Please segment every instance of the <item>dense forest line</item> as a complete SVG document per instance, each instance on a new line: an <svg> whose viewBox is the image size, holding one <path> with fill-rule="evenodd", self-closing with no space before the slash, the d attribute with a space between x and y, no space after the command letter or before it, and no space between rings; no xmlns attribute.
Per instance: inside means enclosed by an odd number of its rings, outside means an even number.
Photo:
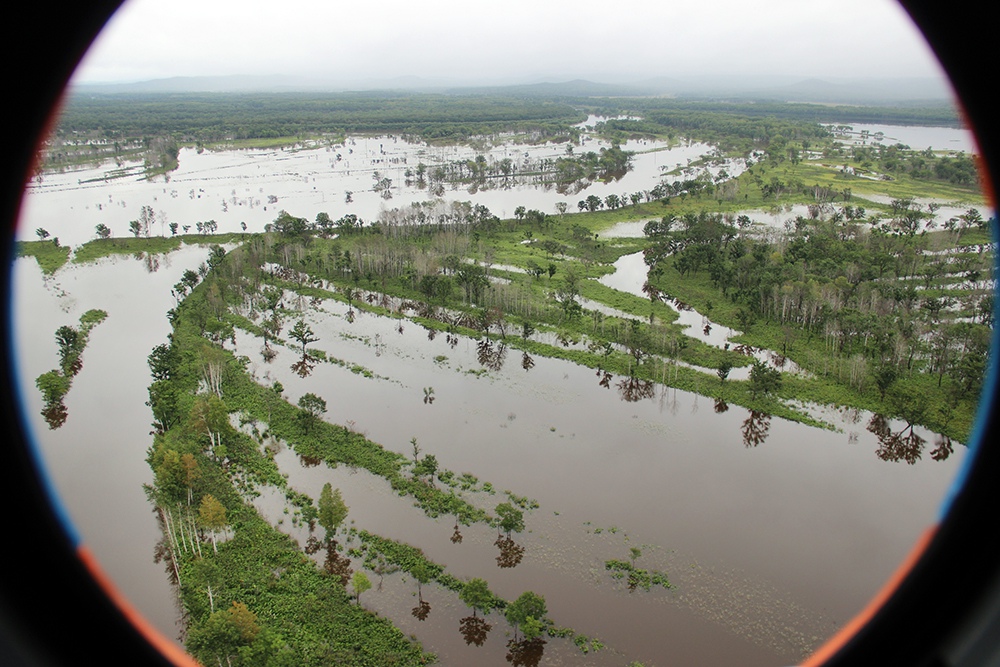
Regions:
<svg viewBox="0 0 1000 667"><path fill-rule="evenodd" d="M369 92L325 94L283 93L93 94L73 94L67 99L48 154L50 164L58 163L60 144L68 154L75 142L89 144L96 157L116 157L160 142L160 152L175 159L177 142L203 144L250 140L300 139L318 135L343 135L347 133L392 133L427 141L465 141L472 137L507 132L524 133L531 141L576 140L580 131L573 126L586 118L586 113L641 116L642 120L613 120L605 124L608 132L673 136L681 135L720 143L725 148L747 150L764 147L773 135L793 139L826 136L819 123L890 123L959 126L959 120L951 107L840 107L772 102L742 103L678 100L666 98L616 98L568 97L549 100L530 96Z"/></svg>
<svg viewBox="0 0 1000 667"><path fill-rule="evenodd" d="M122 137L169 136L188 141L211 142L230 140L309 136L314 134L377 133L387 132L421 137L426 140L445 138L459 139L499 131L535 131L544 139L569 132L569 126L585 119L585 115L568 104L526 99L490 97L457 97L441 95L395 93L283 94L204 94L78 95L70 97L61 116L57 135L94 134L111 139Z"/></svg>

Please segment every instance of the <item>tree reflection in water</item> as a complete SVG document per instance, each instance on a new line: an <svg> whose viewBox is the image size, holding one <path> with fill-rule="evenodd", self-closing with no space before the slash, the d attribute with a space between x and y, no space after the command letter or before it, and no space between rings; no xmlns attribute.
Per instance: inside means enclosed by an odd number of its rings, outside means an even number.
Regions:
<svg viewBox="0 0 1000 667"><path fill-rule="evenodd" d="M875 435L879 443L876 454L880 460L891 462L904 461L908 464L913 465L921 458L923 449L926 443L925 439L915 433L912 424L908 424L898 432L893 432L889 418L875 413L868 423L867 430ZM937 442L937 448L931 453L935 460L942 460L950 454L951 444L949 439L947 443Z"/></svg>
<svg viewBox="0 0 1000 667"><path fill-rule="evenodd" d="M354 570L350 566L351 562L349 558L338 553L336 548L337 542L331 539L327 546L327 555L324 564L324 569L333 576L339 577L343 586L346 587Z"/></svg>
<svg viewBox="0 0 1000 667"><path fill-rule="evenodd" d="M597 373L598 377L600 377L599 386L610 389L610 383L613 377L610 372L598 370Z"/></svg>
<svg viewBox="0 0 1000 667"><path fill-rule="evenodd" d="M635 377L629 377L624 379L617 384L621 398L627 402L637 402L644 399L650 399L654 397L655 393L655 384L650 380L641 380Z"/></svg>
<svg viewBox="0 0 1000 667"><path fill-rule="evenodd" d="M421 621L425 621L428 617L431 610L431 607L429 603L420 599L418 605L411 610L411 615Z"/></svg>
<svg viewBox="0 0 1000 667"><path fill-rule="evenodd" d="M144 267L148 273L156 273L160 267L160 260L159 255L155 255L151 253L138 253L145 260Z"/></svg>
<svg viewBox="0 0 1000 667"><path fill-rule="evenodd" d="M492 626L483 619L474 615L460 619L460 631L467 645L475 644L477 646L482 646L485 641Z"/></svg>
<svg viewBox="0 0 1000 667"><path fill-rule="evenodd" d="M523 558L525 548L515 542L509 537L498 536L495 544L498 548L500 552L496 559L498 566L503 569L516 567L520 563Z"/></svg>
<svg viewBox="0 0 1000 667"><path fill-rule="evenodd" d="M57 429L64 424L68 417L68 411L61 397L59 400L45 405L41 413L44 419L51 430Z"/></svg>
<svg viewBox="0 0 1000 667"><path fill-rule="evenodd" d="M507 351L507 346L503 343L494 344L491 339L484 337L477 342L477 358L480 364L486 368L493 371L497 371L501 370L505 362Z"/></svg>
<svg viewBox="0 0 1000 667"><path fill-rule="evenodd" d="M714 412L720 414L728 411L729 407L725 400L721 398L716 398L714 404Z"/></svg>
<svg viewBox="0 0 1000 667"><path fill-rule="evenodd" d="M543 655L546 642L540 638L535 638L518 641L512 640L508 641L507 646L508 651L505 657L508 663L516 667L537 667Z"/></svg>
<svg viewBox="0 0 1000 667"><path fill-rule="evenodd" d="M309 376L319 361L305 353L301 359L290 367L292 371L296 373L301 379Z"/></svg>
<svg viewBox="0 0 1000 667"><path fill-rule="evenodd" d="M463 541L463 537L460 531L458 522L456 522L454 526L454 530L453 534L450 539L452 543L457 544L461 543Z"/></svg>
<svg viewBox="0 0 1000 667"><path fill-rule="evenodd" d="M300 454L299 457L301 465L306 468L319 466L318 465L322 462L322 458L316 457L308 456Z"/></svg>
<svg viewBox="0 0 1000 667"><path fill-rule="evenodd" d="M526 372L535 366L535 362L531 356L525 351L522 356L522 367Z"/></svg>
<svg viewBox="0 0 1000 667"><path fill-rule="evenodd" d="M768 435L770 426L771 415L760 411L751 410L749 415L742 425L741 430L744 445L748 448L752 447L756 447L765 441Z"/></svg>
<svg viewBox="0 0 1000 667"><path fill-rule="evenodd" d="M953 444L951 439L947 436L938 434L936 437L935 449L931 451L931 456L934 461L942 461L948 458L953 451Z"/></svg>

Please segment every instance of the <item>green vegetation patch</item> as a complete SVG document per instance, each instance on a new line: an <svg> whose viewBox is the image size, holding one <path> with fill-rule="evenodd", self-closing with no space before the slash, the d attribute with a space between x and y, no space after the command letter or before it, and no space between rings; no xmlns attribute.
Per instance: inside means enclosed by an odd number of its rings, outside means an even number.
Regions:
<svg viewBox="0 0 1000 667"><path fill-rule="evenodd" d="M45 275L52 275L68 262L71 252L70 246L60 246L58 239L51 240L27 241L18 241L15 245L15 257L34 257Z"/></svg>

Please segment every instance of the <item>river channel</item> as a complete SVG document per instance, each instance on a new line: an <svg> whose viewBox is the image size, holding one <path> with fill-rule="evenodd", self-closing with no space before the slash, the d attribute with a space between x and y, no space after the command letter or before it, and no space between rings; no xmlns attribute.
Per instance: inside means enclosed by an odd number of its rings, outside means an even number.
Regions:
<svg viewBox="0 0 1000 667"><path fill-rule="evenodd" d="M940 460L931 457L935 435L917 430L925 442L912 463L879 455L885 447L867 427L873 415L816 409L837 430L823 430L716 404L711 399L655 385L651 392L630 393L624 378L605 378L569 362L535 356L526 371L520 351L510 347L500 368L483 369L476 340L433 336L417 324L360 312L351 318L342 302L327 300L302 314L320 340L313 346L374 371L374 379L322 362L305 378L291 370L297 354L283 347L269 364L260 356L260 340L238 332L235 345L261 381L280 380L291 402L310 391L328 400L327 420L352 426L390 449L407 454L413 437L446 468L491 482L498 495L479 494L470 499L488 509L505 500L503 489L535 500L540 506L526 515L527 531L513 536L525 553L517 567L499 569L493 528L463 528L463 541L452 542L453 520L428 518L366 472L307 465L286 447L276 457L291 486L316 498L326 481L341 489L355 526L421 547L457 577L485 577L494 592L510 599L529 589L545 595L552 620L603 642L608 648L584 655L568 642L550 641L542 664L711 664L780 665L799 660L864 606L935 517L938 504L966 453L962 445ZM46 468L81 536L130 599L168 636L178 637L177 611L163 566L152 561L159 530L141 487L152 479L145 458L152 416L145 405L149 350L166 340L172 284L207 258L206 248L186 247L167 256L115 258L66 267L46 278L30 258L15 261L14 321L24 409ZM215 218L221 231L259 230L282 209L312 218L315 213L377 215L378 207L404 205L427 194L402 188L389 202L359 188L352 204L343 204L344 181L331 181L336 153L323 147L300 151L181 153L181 168L167 181L83 181L81 174L52 175L31 189L18 237L28 239L40 225L67 243L82 243L102 221L119 234L145 203L181 224ZM409 613L416 601L413 582L395 573L364 601L416 637L446 665L504 664L506 622L497 615L488 619L495 627L481 648L464 642L457 625L468 610L453 595L432 585L422 591L432 611L423 622ZM536 187L449 193L449 197L486 204L498 215L510 215L519 204L552 212L557 201L650 188L664 170L708 153L710 146L680 146L638 155L634 183L598 184L574 196ZM69 420L57 431L46 427L34 378L58 364L53 332L91 308L108 310L108 319L92 331L83 366L66 398ZM643 550L637 566L666 572L674 588L629 592L603 569L604 560L627 559L632 545ZM304 543L307 534L287 521L281 496L265 492L258 501L264 515ZM403 148L385 137L353 140L360 161ZM358 180L370 189L372 165L353 164ZM563 152L563 146L530 149ZM429 386L436 400L423 401Z"/></svg>

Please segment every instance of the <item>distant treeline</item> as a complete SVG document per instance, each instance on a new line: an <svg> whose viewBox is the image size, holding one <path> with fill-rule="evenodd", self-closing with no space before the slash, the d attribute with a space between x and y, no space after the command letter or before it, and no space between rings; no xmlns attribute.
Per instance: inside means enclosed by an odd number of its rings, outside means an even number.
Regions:
<svg viewBox="0 0 1000 667"><path fill-rule="evenodd" d="M960 126L959 119L952 108L848 107L833 107L805 104L767 103L738 103L629 100L627 104L598 110L608 115L629 114L641 116L641 119L616 119L605 122L603 131L627 136L639 134L675 136L679 135L720 145L723 149L743 152L768 147L773 137L780 136L788 140L814 143L831 135L820 123L837 124L863 123Z"/></svg>
<svg viewBox="0 0 1000 667"><path fill-rule="evenodd" d="M183 94L92 94L71 96L61 118L58 131L63 139L75 133L101 135L110 138L171 135L181 139L203 142L300 136L321 133L350 133L387 132L417 136L425 140L460 138L503 131L533 132L541 137L567 135L570 125L584 120L586 115L569 104L508 97L464 96L394 93L340 93L336 94L296 93L273 94L255 93L187 93Z"/></svg>
<svg viewBox="0 0 1000 667"><path fill-rule="evenodd" d="M607 115L627 114L640 115L647 118L658 118L657 122L679 128L693 122L698 126L698 119L710 115L734 116L748 118L768 118L811 123L858 123L962 127L963 123L954 106L942 104L921 107L899 106L842 106L764 101L746 102L734 102L709 100L699 101L653 98L591 100L585 105L595 113Z"/></svg>
<svg viewBox="0 0 1000 667"><path fill-rule="evenodd" d="M393 132L428 139L457 139L503 131L536 132L541 138L570 136L570 126L586 118L582 110L613 116L623 114L642 116L644 122L612 121L608 127L630 132L704 134L706 139L738 136L758 143L779 132L788 139L823 135L817 123L862 123L960 125L960 119L952 107L847 107L769 102L686 101L660 98L625 98L561 97L557 100L515 95L453 95L414 93L363 92L357 93L277 93L75 94L69 98L58 128L64 139L75 132L115 138L171 135L184 140L209 141L273 138L323 133Z"/></svg>

